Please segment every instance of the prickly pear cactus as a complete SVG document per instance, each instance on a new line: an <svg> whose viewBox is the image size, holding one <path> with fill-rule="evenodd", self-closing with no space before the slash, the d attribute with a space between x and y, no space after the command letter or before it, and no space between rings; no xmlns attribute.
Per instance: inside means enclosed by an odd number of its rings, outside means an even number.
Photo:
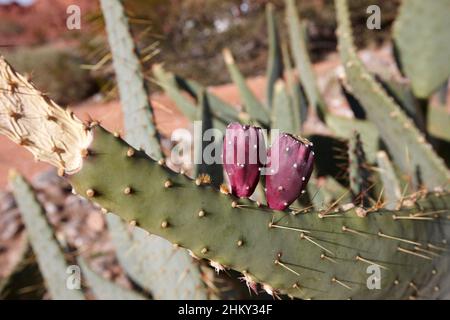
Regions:
<svg viewBox="0 0 450 320"><path fill-rule="evenodd" d="M425 98L432 94L435 90L447 80L450 75L450 62L448 58L450 54L450 21L449 17L450 5L450 0L433 0L431 5L429 2L419 0L409 0L403 2L401 6L397 17L394 24L394 40L398 50L402 69L411 81L413 91L417 97Z"/></svg>
<svg viewBox="0 0 450 320"><path fill-rule="evenodd" d="M340 30L340 49L346 69L346 81L374 126L365 120L336 120L333 129L336 136L351 138L349 127L361 130L364 147L371 146L367 161L374 162L376 156L378 135L383 139L397 166L412 175L410 165L419 171L422 180L415 182L429 189L407 195L396 195L395 206L365 203L361 206L339 203L347 197L338 173L352 167L347 160L358 153L358 148L353 148L353 154L338 154L345 166L338 167L334 143L347 144L333 136L309 136L314 143L316 166L310 198L317 210L295 201L304 188L312 169L312 152L307 152L303 140L298 149L284 143L281 151L289 149L296 157L280 156L280 171L266 181L267 193L269 206L233 195L225 188L216 189L207 176L192 178L169 170L163 161L154 162L145 152L134 149L119 137L112 135L94 123L84 125L43 96L4 62L0 60L0 86L10 88L0 100L0 125L1 130L39 157L59 167L79 193L136 226L146 236L145 232L168 239L175 248L188 248L193 256L208 262L218 270L233 269L241 272L248 286L257 291L262 289L274 295L287 294L292 297L319 299L424 299L447 298L450 290L448 256L450 195L444 190L449 176L448 170L397 104L363 67L353 47L345 1L336 0ZM183 79L164 71L160 66L153 68L158 81L191 120L196 120L207 100L214 127L224 130L227 123L237 121L254 122L265 121L257 111L265 105L254 99L230 56L226 56L229 68L239 86L247 113L245 117L195 82ZM311 66L293 1L288 0L287 12L293 53L302 83L293 81L297 78L289 73L285 85L282 78L271 84L273 101L288 101L281 106L293 116L292 106L299 107L299 96L292 89L295 83L304 87L309 102L329 124L332 116L327 114ZM368 270L378 269L380 275L379 290L370 290ZM279 106L274 103L270 125L275 126L276 110ZM362 159L358 157L354 177L361 178L358 169ZM288 174L299 162L305 164L294 174ZM300 124L286 124L291 130L300 131ZM182 95L183 90L198 102L193 103ZM280 191L287 192L288 197L279 197ZM363 178L357 188L368 181ZM317 174L329 175L324 179ZM19 121L24 127L15 126Z"/></svg>
<svg viewBox="0 0 450 320"><path fill-rule="evenodd" d="M174 254L172 246L163 239L156 237L144 239L138 234L120 236L119 233L127 228L120 226L121 222L108 220L108 225L114 235L113 239L118 250L118 257L125 269L134 280L147 290L151 291L156 298L163 299L201 299L207 297L206 288L201 280L197 265L193 264L191 259L185 251L180 251ZM118 82L125 124L126 138L133 146L141 148L156 160L162 158L162 153L159 143L159 135L153 120L153 110L150 102L146 83L135 45L132 38L121 1L101 1L102 9L104 16ZM179 282L178 270L193 271L187 272L183 284ZM146 254L140 256L132 247L145 247ZM141 268L144 264L148 268Z"/></svg>
<svg viewBox="0 0 450 320"><path fill-rule="evenodd" d="M368 72L359 58L354 47L347 4L346 0L335 0L339 27L338 32L339 50L345 69L347 80L353 91L354 96L358 99L365 110L369 119L377 126L380 135L392 155L394 160L403 171L412 177L415 186L423 185L429 189L437 187L443 187L450 182L450 173L443 161L436 153L423 134L414 126L413 122L375 80Z"/></svg>
<svg viewBox="0 0 450 320"><path fill-rule="evenodd" d="M400 203L402 195L399 181L397 179L393 165L387 155L385 151L379 151L377 154L377 163L379 172L381 177L383 188L383 192L386 204L385 205L386 208L392 210L396 209Z"/></svg>
<svg viewBox="0 0 450 320"><path fill-rule="evenodd" d="M141 300L145 299L143 296L128 289L120 287L120 286L110 281L105 279L101 276L97 274L89 267L87 262L82 257L78 257L77 261L81 268L83 276L85 276L88 283L96 298L103 300Z"/></svg>
<svg viewBox="0 0 450 320"><path fill-rule="evenodd" d="M355 204L363 206L370 206L370 191L373 186L373 182L371 178L371 172L366 157L363 145L360 136L359 132L354 132L353 137L349 141L349 146L348 150L349 158L349 181Z"/></svg>
<svg viewBox="0 0 450 320"><path fill-rule="evenodd" d="M267 91L266 103L269 108L273 108L273 93L275 84L277 80L283 77L283 72L284 70L282 52L278 30L277 24L277 20L274 11L274 6L269 2L266 7L266 13L267 27L269 47L267 66L267 76L266 74L267 82Z"/></svg>
<svg viewBox="0 0 450 320"><path fill-rule="evenodd" d="M239 89L239 93L243 102L245 111L254 119L260 123L267 124L269 120L269 114L266 106L259 101L247 85L244 77L239 70L229 49L224 49L223 54L225 62L231 77L234 82Z"/></svg>
<svg viewBox="0 0 450 320"><path fill-rule="evenodd" d="M323 120L327 112L325 104L317 86L316 78L307 50L306 40L304 36L304 31L296 11L294 0L286 0L286 18L288 26L291 45L293 55L299 75L305 88L305 92L309 103L316 111L320 118Z"/></svg>
<svg viewBox="0 0 450 320"><path fill-rule="evenodd" d="M34 193L31 188L23 178L15 172L10 172L10 180L13 187L15 197L20 210L29 235L31 245L36 256L39 267L45 281L46 286L52 298L58 300L83 300L84 297L80 290L72 289L67 286L67 282L68 276L67 272L69 265L66 261L62 250L55 239L53 232L45 216L45 214L41 206L37 201Z"/></svg>
<svg viewBox="0 0 450 320"><path fill-rule="evenodd" d="M281 211L273 211L249 200L238 199L221 193L208 185L199 184L183 175L172 172L163 165L152 161L142 153L136 152L133 157L125 156L129 146L97 126L94 130L94 141L90 148L95 156L86 158L82 170L69 178L78 193L84 195L127 220L132 221L149 232L169 239L177 246L189 248L196 256L242 272L251 281L263 283L268 291L277 291L304 298L400 298L417 297L432 298L440 296L439 290L448 285L444 280L448 272L448 265L444 257L448 238L448 227L443 220L447 218L444 211L450 204L449 196L445 194L414 195L409 201L412 206L396 211L355 209L303 214L294 214ZM381 290L369 290L366 285L368 264L380 266L382 275ZM112 175L107 173L118 169L121 175ZM133 192L125 194L123 190L130 187ZM157 207L153 214L149 215L149 209ZM153 184L149 190L148 181Z"/></svg>

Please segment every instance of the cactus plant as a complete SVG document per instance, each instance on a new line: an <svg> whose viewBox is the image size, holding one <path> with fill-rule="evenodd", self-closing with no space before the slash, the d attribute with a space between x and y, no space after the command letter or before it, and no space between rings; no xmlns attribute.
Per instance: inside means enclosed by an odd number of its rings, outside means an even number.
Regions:
<svg viewBox="0 0 450 320"><path fill-rule="evenodd" d="M46 286L50 294L53 299L76 300L83 300L84 296L79 290L66 287L68 264L61 249L54 238L53 232L46 219L44 211L36 199L34 193L31 188L22 177L15 172L10 172L10 180L13 186L13 191L29 235L31 245L36 255L40 270L45 280Z"/></svg>
<svg viewBox="0 0 450 320"><path fill-rule="evenodd" d="M385 151L379 151L377 154L377 158L378 170L380 170L380 175L382 180L386 204L385 207L390 210L396 209L400 203L402 194L401 193L400 184L397 178L392 164L387 155Z"/></svg>
<svg viewBox="0 0 450 320"><path fill-rule="evenodd" d="M137 50L130 32L126 15L120 1L110 1L102 0L101 5L105 19L107 32L113 59L114 67L116 71L125 124L126 138L134 147L141 148L156 160L162 158L162 153L159 143L159 135L153 120L153 110L149 99L147 87L139 59ZM156 296L164 299L191 298L206 298L206 292L199 296L196 291L182 290L175 271L182 269L189 270L196 267L188 256L187 252L180 252L173 257L173 247L161 238L153 237L144 240L146 248L151 259L143 260L141 256L130 253L128 248L125 249L127 253L119 252L119 256L130 276ZM205 288L197 272L191 272L186 275L183 285L191 282L193 287ZM109 223L109 227L113 233L117 233L121 230L118 224ZM155 264L150 270L135 270L142 264ZM123 242L123 237L115 237L117 248L122 248ZM166 273L164 277L154 277L155 272L162 274L164 270L172 270ZM141 244L128 241L132 246ZM145 271L151 274L146 276ZM139 240L139 235L134 236Z"/></svg>
<svg viewBox="0 0 450 320"><path fill-rule="evenodd" d="M201 123L201 132L194 132L195 137L197 140L194 144L195 159L194 176L196 178L202 175L207 175L211 178L212 182L215 186L219 186L223 181L223 169L221 163L211 163L210 159L205 159L205 155L210 147L209 145L210 141L205 141L204 137L208 135L208 131L214 128L214 124L215 122L211 113L209 98L205 91L200 94L197 110L198 114L197 123ZM222 140L215 136L211 136L212 144L215 150L221 150Z"/></svg>
<svg viewBox="0 0 450 320"><path fill-rule="evenodd" d="M286 85L284 81L280 79L276 82L274 90L273 105L271 117L271 128L295 134L299 134L301 130L300 108L294 102L294 97L290 95L287 89ZM289 117L284 116L287 114L293 115Z"/></svg>
<svg viewBox="0 0 450 320"><path fill-rule="evenodd" d="M321 95L317 87L317 83L315 74L307 51L306 40L305 40L303 27L300 22L295 6L294 0L286 0L286 17L289 31L289 35L291 42L291 48L299 76L304 86L306 95L309 103L323 121L327 112L325 104Z"/></svg>
<svg viewBox="0 0 450 320"><path fill-rule="evenodd" d="M349 14L346 1L342 0L337 0L336 5L339 28L339 50L345 69L348 82L352 88L354 94L366 111L368 118L372 120L379 130L380 135L399 167L410 175L416 185L424 184L427 188L444 187L450 180L450 174L443 161L437 155L431 146L402 110L374 79L372 75L368 73L362 63L357 56L351 32ZM414 157L409 156L413 151Z"/></svg>
<svg viewBox="0 0 450 320"><path fill-rule="evenodd" d="M263 124L267 124L269 119L269 113L266 106L259 101L247 85L244 77L239 70L229 49L224 49L223 54L225 62L231 77L235 83L238 89L242 99L245 111L250 115L250 117Z"/></svg>
<svg viewBox="0 0 450 320"><path fill-rule="evenodd" d="M351 38L347 8L345 0L336 0L340 30L340 50L346 69L346 82L369 119L356 121L368 131L361 131L362 139L369 131L373 147L368 162L375 162L377 133L383 139L396 163L403 171L416 176L418 184L428 188L401 197L395 206L384 195L385 205L378 201L372 208L366 200L359 206L341 201L349 197L340 173L352 172L356 182L349 186L354 190L367 189L367 173L361 174L362 162L358 139L351 140L350 153L346 152L346 143L333 136L317 135L307 136L315 145L316 169L311 183L307 187L315 209L300 203L291 204L304 188L311 172L311 164L307 165L297 174L288 174L294 165L290 157L280 157L282 164L278 173L266 179L268 206L251 200L238 198L222 186L219 191L211 182L209 176L191 178L169 169L162 160L156 162L144 152L133 148L119 137L112 135L94 122L83 124L71 114L61 109L38 91L4 61L0 59L0 87L5 88L0 98L0 131L31 151L37 157L58 167L59 173L69 179L75 191L102 206L104 211L114 212L124 220L136 226L143 237L148 233L168 239L175 248L185 248L202 261L207 261L218 270L230 268L241 272L248 286L256 290L261 289L273 295L280 293L299 298L342 299L446 298L450 289L447 247L450 235L447 222L450 198L446 188L450 173L433 151L426 146L425 138L375 79L366 71L357 57ZM195 82L179 78L159 68L153 68L158 81L181 103L180 109L192 120L200 116L211 121L214 128L235 121L256 122L254 111L244 120L237 110L222 101ZM310 104L325 112L314 78L303 38L291 31L301 29L292 0L287 3L296 68L307 73L300 76ZM295 115L292 86L296 77L288 77L286 87L282 79L277 80L281 99L272 106L272 127L279 126L273 121L280 103L290 117ZM380 268L380 290L370 290L367 285L368 266ZM348 138L353 134L338 120L333 133ZM384 184L388 184L385 174L386 158L379 157L379 168L377 172ZM413 156L412 163L421 173L411 172L403 152L405 145ZM305 158L305 145L299 142L299 158ZM277 197L280 185L289 197ZM289 125L291 131L301 131L297 123ZM185 97L181 91L187 92L196 102ZM285 135L289 143L296 140L289 135ZM278 94L275 85L273 103ZM368 121L373 121L379 133ZM332 116L327 114L327 125ZM291 151L296 144L288 146Z"/></svg>
<svg viewBox="0 0 450 320"><path fill-rule="evenodd" d="M273 96L275 84L277 80L283 77L283 57L279 34L278 32L277 21L274 11L274 6L269 2L266 7L266 15L268 36L269 48L267 66L267 87L266 91L267 95L266 99L266 103L270 110L273 106Z"/></svg>
<svg viewBox="0 0 450 320"><path fill-rule="evenodd" d="M3 108L27 107L20 110L22 123L32 135L19 136L30 140L25 147L50 163L60 165L60 159L64 154L66 173L74 173L68 177L77 192L98 203L107 210L118 214L127 221L134 221L140 227L170 240L177 246L189 248L195 256L241 271L249 282L258 281L269 292L279 292L302 298L370 298L441 297L449 285L446 259L442 255L448 236L448 227L443 220L450 201L446 193L413 194L408 204L397 211L381 209L352 209L330 213L326 211L297 215L269 209L256 203L221 193L201 181L197 184L186 176L172 172L162 163L157 163L142 152L135 150L118 137L93 124L85 126L46 98L2 59L0 69L0 86L8 88L8 83L14 83L17 90L8 90L0 97ZM380 290L374 292L365 286L367 264L379 265L384 271ZM15 130L10 124L14 119L10 113L2 112L1 131L16 139ZM51 141L64 148L64 153L58 153L51 146ZM48 114L57 115L56 119L49 120L41 116ZM63 129L73 135L53 135ZM41 121L48 121L51 130L46 130Z"/></svg>
<svg viewBox="0 0 450 320"><path fill-rule="evenodd" d="M97 274L90 268L85 260L81 257L77 259L82 271L82 273L85 277L90 287L97 299L108 300L141 300L145 299L143 296L130 290L121 287L103 278Z"/></svg>
<svg viewBox="0 0 450 320"><path fill-rule="evenodd" d="M349 141L349 146L348 150L349 158L349 176L350 188L353 194L355 204L367 207L370 202L369 200L371 195L370 192L373 185L373 180L371 177L371 173L366 157L363 145L361 141L360 134L355 130L353 137Z"/></svg>
<svg viewBox="0 0 450 320"><path fill-rule="evenodd" d="M433 1L433 6L421 0L411 0L403 2L400 8L399 13L394 25L394 38L395 44L398 50L402 69L406 75L411 81L412 88L416 96L423 98L427 98L443 84L450 76L450 63L448 58L450 54L450 38L448 13L450 6L450 0L439 0ZM414 28L410 27L414 24Z"/></svg>
<svg viewBox="0 0 450 320"><path fill-rule="evenodd" d="M190 248L195 255L238 270L253 279L281 292L300 297L333 298L373 298L379 295L388 298L408 297L417 293L413 285L429 283L444 286L447 265L444 258L434 257L435 248L444 248L442 241L446 239L445 222L438 222L446 217L436 213L437 217L428 215L448 207L448 197L444 195L430 195L411 208L392 212L386 211L370 212L363 218L359 210L335 213L329 216L323 212L300 215L288 215L284 212L271 211L248 200L238 200L222 194L207 186L198 186L191 180L151 161L141 152L130 158L122 156L130 147L98 127L94 131L95 140L90 147L95 155L85 160L81 171L69 178L79 193L87 196L113 212L119 212L126 221L134 221L144 229L172 240L176 245ZM367 260L371 264L378 264L390 270L383 275L382 291L375 293L358 284L366 277ZM418 293L431 298L439 294L432 289L419 287ZM137 192L125 195L122 189L129 184ZM156 184L151 192L145 192L149 179ZM147 215L148 207L157 207L159 214ZM119 169L120 176L107 175L111 168ZM437 276L433 276L433 268L439 271ZM397 280L401 285L396 290ZM181 199L191 199L187 203ZM374 245L375 239L379 246Z"/></svg>

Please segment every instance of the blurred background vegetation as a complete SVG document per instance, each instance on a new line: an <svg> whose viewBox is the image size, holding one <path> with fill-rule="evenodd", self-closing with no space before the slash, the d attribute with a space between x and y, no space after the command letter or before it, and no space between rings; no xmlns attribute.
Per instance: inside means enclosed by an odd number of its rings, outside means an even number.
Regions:
<svg viewBox="0 0 450 320"><path fill-rule="evenodd" d="M133 31L146 65L146 70L150 70L149 65L156 62L163 62L166 69L185 77L195 79L205 85L213 85L231 82L224 66L221 50L228 46L233 53L243 74L248 77L264 74L267 59L267 39L264 8L268 0L124 0L129 16ZM113 73L108 54L109 50L104 31L103 19L97 2L88 0L75 1L81 8L83 28L79 31L68 31L65 25L67 5L74 1L62 0L53 1L35 0L30 7L22 7L15 5L0 6L0 42L2 52L20 71L30 74L37 85L47 91L52 98L64 105L77 103L99 91L109 98L116 96L112 79ZM352 16L358 46L379 45L388 40L391 24L395 16L400 0L387 1L377 0L351 0ZM333 0L303 0L297 1L307 32L311 55L314 62L321 60L336 49L335 21ZM381 7L382 29L373 31L366 28L367 8L371 3ZM283 40L287 29L283 19L284 0L273 0ZM158 90L157 86L152 86L153 91Z"/></svg>

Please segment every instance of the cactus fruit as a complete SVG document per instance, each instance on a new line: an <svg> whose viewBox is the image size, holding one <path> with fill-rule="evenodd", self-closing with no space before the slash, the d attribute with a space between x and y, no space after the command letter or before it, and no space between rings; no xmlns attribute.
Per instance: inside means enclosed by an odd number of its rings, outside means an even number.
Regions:
<svg viewBox="0 0 450 320"><path fill-rule="evenodd" d="M247 198L252 195L259 181L260 173L261 168L265 162L265 144L263 134L261 128L245 125L241 125L238 123L233 123L228 125L226 130L223 147L223 165L230 182L232 195L242 198Z"/></svg>
<svg viewBox="0 0 450 320"><path fill-rule="evenodd" d="M300 140L289 134L283 134L277 137L268 151L268 166L272 168L266 177L266 195L268 206L273 209L278 210L284 210L298 198L304 190L312 172L314 159L314 154L311 143L305 139Z"/></svg>

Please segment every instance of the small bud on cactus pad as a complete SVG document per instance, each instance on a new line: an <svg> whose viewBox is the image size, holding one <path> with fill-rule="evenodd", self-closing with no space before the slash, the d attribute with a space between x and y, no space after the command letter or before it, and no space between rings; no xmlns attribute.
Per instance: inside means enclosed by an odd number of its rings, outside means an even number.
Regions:
<svg viewBox="0 0 450 320"><path fill-rule="evenodd" d="M305 139L300 140L289 134L282 134L276 138L268 152L268 172L266 178L266 197L269 207L276 210L283 210L296 200L305 188L312 173L314 157L314 153L312 150L312 143Z"/></svg>
<svg viewBox="0 0 450 320"><path fill-rule="evenodd" d="M260 174L260 169L265 162L266 152L264 138L261 128L244 125L237 123L232 123L227 126L223 148L223 165L230 181L231 189L231 193L236 196L241 198L245 198L252 195L258 183Z"/></svg>

